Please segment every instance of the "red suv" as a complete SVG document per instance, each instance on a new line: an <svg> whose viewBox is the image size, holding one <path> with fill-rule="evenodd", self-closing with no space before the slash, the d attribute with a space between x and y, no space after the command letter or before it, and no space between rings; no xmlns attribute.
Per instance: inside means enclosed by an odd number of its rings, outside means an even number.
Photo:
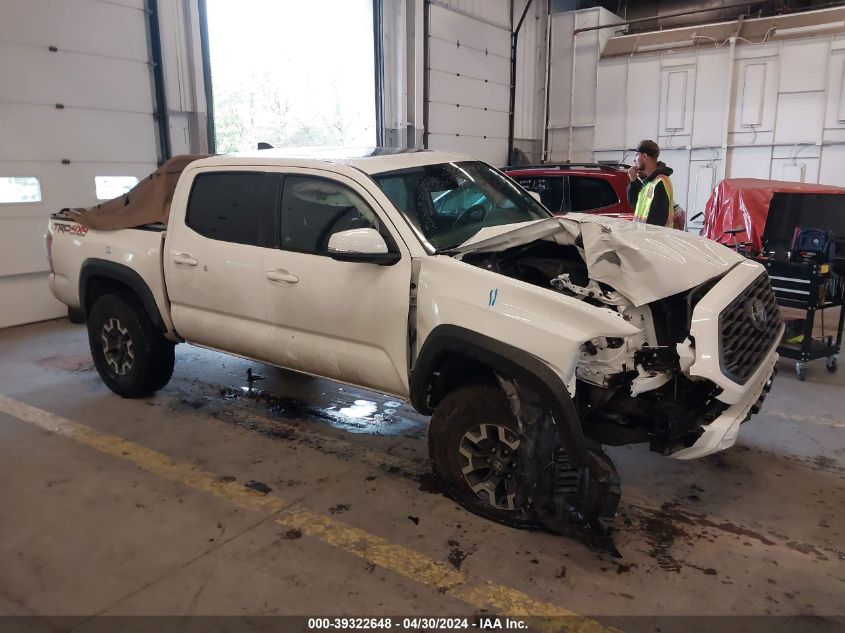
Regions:
<svg viewBox="0 0 845 633"><path fill-rule="evenodd" d="M505 168L505 172L525 189L539 194L544 205L555 214L574 212L593 213L633 220L633 210L627 199L626 191L629 180L627 172L628 166L617 163L568 163L533 166L517 166Z"/></svg>

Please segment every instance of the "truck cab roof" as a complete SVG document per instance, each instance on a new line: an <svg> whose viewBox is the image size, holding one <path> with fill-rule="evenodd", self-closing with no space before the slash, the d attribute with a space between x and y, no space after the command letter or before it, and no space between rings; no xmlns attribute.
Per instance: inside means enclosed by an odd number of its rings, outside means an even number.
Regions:
<svg viewBox="0 0 845 633"><path fill-rule="evenodd" d="M459 161L477 160L469 156L457 153L424 149L316 147L300 147L302 148L265 149L214 156L191 163L191 168L247 165L251 166L264 165L311 167L335 165L343 165L351 167L369 175L421 166Z"/></svg>

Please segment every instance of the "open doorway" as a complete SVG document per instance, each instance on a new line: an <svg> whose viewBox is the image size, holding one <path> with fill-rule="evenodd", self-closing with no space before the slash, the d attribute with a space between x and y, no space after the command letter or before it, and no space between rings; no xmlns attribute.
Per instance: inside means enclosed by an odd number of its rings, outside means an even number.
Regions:
<svg viewBox="0 0 845 633"><path fill-rule="evenodd" d="M276 147L324 145L375 146L377 138L373 0L312 0L308 2L289 0L206 0L206 8L216 151L222 153L255 149L259 142L266 142Z"/></svg>

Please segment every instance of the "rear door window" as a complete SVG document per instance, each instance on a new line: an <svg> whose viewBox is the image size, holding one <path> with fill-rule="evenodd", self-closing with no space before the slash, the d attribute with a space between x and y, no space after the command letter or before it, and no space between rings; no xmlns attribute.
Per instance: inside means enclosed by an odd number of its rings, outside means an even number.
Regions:
<svg viewBox="0 0 845 633"><path fill-rule="evenodd" d="M515 179L522 187L529 191L538 193L544 206L554 213L564 212L568 210L565 204L565 177L561 176L547 176L545 177L519 177Z"/></svg>
<svg viewBox="0 0 845 633"><path fill-rule="evenodd" d="M262 172L217 172L198 175L194 181L190 195L186 217L186 224L199 234L212 239L242 244L269 247L275 246L275 192L279 178L277 174Z"/></svg>
<svg viewBox="0 0 845 633"><path fill-rule="evenodd" d="M571 210L575 212L586 212L617 204L619 200L611 184L604 179L579 176L569 176L569 189L571 204Z"/></svg>

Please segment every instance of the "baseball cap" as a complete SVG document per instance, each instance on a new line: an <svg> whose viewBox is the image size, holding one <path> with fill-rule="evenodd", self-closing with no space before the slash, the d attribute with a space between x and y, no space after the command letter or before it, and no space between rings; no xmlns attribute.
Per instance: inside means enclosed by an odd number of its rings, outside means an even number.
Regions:
<svg viewBox="0 0 845 633"><path fill-rule="evenodd" d="M640 142L635 150L631 150L640 153L646 154L654 158L658 158L660 151L659 147L655 141L646 139Z"/></svg>

